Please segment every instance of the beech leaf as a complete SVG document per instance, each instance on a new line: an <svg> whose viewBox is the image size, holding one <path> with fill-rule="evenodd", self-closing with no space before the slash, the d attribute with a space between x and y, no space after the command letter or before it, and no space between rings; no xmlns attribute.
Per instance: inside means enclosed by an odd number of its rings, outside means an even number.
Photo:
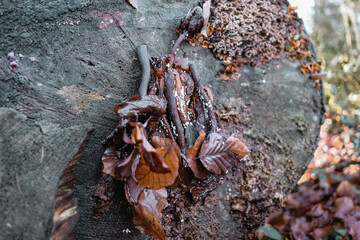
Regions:
<svg viewBox="0 0 360 240"><path fill-rule="evenodd" d="M153 136L152 141L153 146L156 148L160 148L165 149L174 148L175 151L179 159L181 159L180 153L180 149L177 143L173 140L169 138L162 137L155 135L157 136Z"/></svg>
<svg viewBox="0 0 360 240"><path fill-rule="evenodd" d="M141 123L133 123L131 122L127 124L132 127L133 127L131 137L131 143L134 147L138 149L141 154L143 155L144 159L146 162L150 167L152 171L160 173L166 173L170 171L168 166L164 163L164 159L162 155L158 153L152 145L148 142L147 138L147 134L145 130L145 128L146 122L144 125ZM125 133L124 141L128 141Z"/></svg>
<svg viewBox="0 0 360 240"><path fill-rule="evenodd" d="M141 194L143 190L132 177L126 181L125 186L124 185L126 197L129 203L134 206L134 205L138 203L140 195Z"/></svg>
<svg viewBox="0 0 360 240"><path fill-rule="evenodd" d="M240 160L243 157L250 152L246 146L238 139L233 137L229 137L225 142L222 135L214 132L209 135L209 141L203 143L200 151L199 156L201 162L206 169L211 172L218 174L226 174L229 168L234 164L236 160Z"/></svg>
<svg viewBox="0 0 360 240"><path fill-rule="evenodd" d="M140 98L139 96L135 96L131 98L127 101L122 103L114 108L115 113L117 113L122 120L135 121L138 116L145 115L153 116L154 120L165 114L166 108L166 101L154 95L145 96Z"/></svg>
<svg viewBox="0 0 360 240"><path fill-rule="evenodd" d="M162 211L167 205L167 192L166 188L162 188L157 190L145 189L140 195L139 200L139 204L140 204L146 207L160 220L162 219Z"/></svg>
<svg viewBox="0 0 360 240"><path fill-rule="evenodd" d="M169 168L170 172L166 173L159 173L152 171L142 155L139 162L134 175L136 179L141 188L159 189L163 187L171 185L175 180L178 174L179 160L174 147L169 148L171 149L165 149L157 148L156 151L160 153L164 158L164 162Z"/></svg>
<svg viewBox="0 0 360 240"><path fill-rule="evenodd" d="M193 146L191 148L190 147L186 153L186 159L195 177L201 179L205 178L208 174L208 173L201 164L197 158L196 158L199 152L203 141L206 135L206 134L202 129L201 132L199 136L196 140Z"/></svg>
<svg viewBox="0 0 360 240"><path fill-rule="evenodd" d="M102 158L103 166L103 173L104 173L108 174L117 179L121 178L120 177L119 174L116 174L116 170L118 163L119 165L120 160L113 146L109 146L105 151Z"/></svg>
<svg viewBox="0 0 360 240"><path fill-rule="evenodd" d="M134 213L133 222L136 228L140 230L142 233L149 234L156 238L161 240L165 240L165 233L160 222L155 215L150 212L146 207L140 204L135 205Z"/></svg>
<svg viewBox="0 0 360 240"><path fill-rule="evenodd" d="M135 207L135 212L133 220L135 227L144 233L149 234L158 239L165 239L165 234L161 224L162 215L162 211L167 205L167 190L164 188L157 190L151 190L147 189L143 191L140 195L138 203Z"/></svg>
<svg viewBox="0 0 360 240"><path fill-rule="evenodd" d="M128 157L122 162L118 165L117 171L119 175L123 178L127 178L131 176L132 169L136 169L136 168L138 164L140 155L137 149L134 149Z"/></svg>
<svg viewBox="0 0 360 240"><path fill-rule="evenodd" d="M208 23L208 22L210 15L211 0L207 0L203 5L203 13L204 21L203 26L201 30L201 34L205 36L206 38L207 36L207 34L206 30Z"/></svg>

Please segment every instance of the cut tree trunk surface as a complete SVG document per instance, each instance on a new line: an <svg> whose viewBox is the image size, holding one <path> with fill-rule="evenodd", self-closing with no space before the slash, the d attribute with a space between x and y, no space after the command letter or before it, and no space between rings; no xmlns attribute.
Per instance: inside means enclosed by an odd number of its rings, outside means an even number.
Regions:
<svg viewBox="0 0 360 240"><path fill-rule="evenodd" d="M182 0L154 0L140 1L137 11L123 1L78 0L70 1L53 0L35 4L29 0L25 0L18 3L3 3L0 7L0 58L0 106L5 107L0 110L0 213L0 239L45 239L49 237L54 206L54 198L59 177L93 127L95 131L83 153L75 172L77 179L74 192L79 204L79 220L74 230L74 239L141 239L148 238L133 227L131 207L125 199L122 183L110 213L97 220L90 220L96 201L91 197L101 174L103 148L101 143L117 123L118 119L112 108L137 92L142 77L135 47L145 42L152 57L161 57L168 54L177 35L175 29L190 8L196 5L198 1ZM182 218L175 221L167 218L165 209L165 230L168 235L196 239L253 237L256 229L270 212L278 207L288 193L292 190L311 159L317 143L324 108L321 91L315 88L315 83L302 74L299 69L300 63L286 58L285 54L279 59L257 67L243 66L241 79L233 82L226 82L214 76L223 66L208 49L193 47L185 43L177 54L187 58L196 65L203 85L209 87L213 93L220 126L229 134L233 134L243 140L252 151L249 157L233 167L231 176L223 180L221 185L201 201L185 208L181 214ZM16 67L11 66L7 56L12 51L15 55ZM317 57L312 50L313 61Z"/></svg>

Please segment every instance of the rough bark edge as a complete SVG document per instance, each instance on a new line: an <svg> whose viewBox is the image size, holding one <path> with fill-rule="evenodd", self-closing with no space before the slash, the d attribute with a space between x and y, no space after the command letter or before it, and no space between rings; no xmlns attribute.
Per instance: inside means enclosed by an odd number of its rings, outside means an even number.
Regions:
<svg viewBox="0 0 360 240"><path fill-rule="evenodd" d="M90 139L94 129L91 129L87 134L83 142L80 146L78 151L68 163L65 169L59 179L58 188L57 193L55 199L55 213L54 211L50 240L72 239L72 233L79 216L77 199L73 195L73 187L75 183L76 179L74 172L81 156Z"/></svg>

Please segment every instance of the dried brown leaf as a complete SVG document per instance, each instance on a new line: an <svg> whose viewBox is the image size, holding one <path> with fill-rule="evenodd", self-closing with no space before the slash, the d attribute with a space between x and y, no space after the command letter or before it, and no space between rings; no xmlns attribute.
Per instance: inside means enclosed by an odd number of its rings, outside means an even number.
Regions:
<svg viewBox="0 0 360 240"><path fill-rule="evenodd" d="M355 222L355 223L351 225L349 233L353 238L354 239L360 239L360 221L359 221Z"/></svg>
<svg viewBox="0 0 360 240"><path fill-rule="evenodd" d="M159 136L155 135L152 139L152 143L155 148L159 148L166 149L174 148L175 151L179 159L181 159L180 153L180 149L177 143L173 140L172 139Z"/></svg>
<svg viewBox="0 0 360 240"><path fill-rule="evenodd" d="M158 239L165 239L164 231L161 225L162 214L162 210L167 206L167 190L163 188L156 190L148 189L144 189L139 186L133 178L129 178L125 185L125 189L126 197L128 201L134 208L134 215L133 222L136 228L145 234L149 234Z"/></svg>
<svg viewBox="0 0 360 240"><path fill-rule="evenodd" d="M157 190L146 189L141 193L139 199L139 203L147 208L160 220L162 219L162 211L167 205L167 192L166 188L162 188Z"/></svg>
<svg viewBox="0 0 360 240"><path fill-rule="evenodd" d="M203 13L204 21L203 26L201 30L201 34L205 36L206 38L207 36L207 31L208 21L210 16L211 0L207 0L203 5Z"/></svg>
<svg viewBox="0 0 360 240"><path fill-rule="evenodd" d="M161 173L153 172L149 166L145 161L143 156L141 156L139 163L133 175L136 179L138 183L142 188L159 189L163 187L171 185L175 180L178 174L179 160L174 147L169 148L171 149L163 149L159 148L155 149L164 157L164 161L171 171L167 173Z"/></svg>
<svg viewBox="0 0 360 240"><path fill-rule="evenodd" d="M222 135L218 133L211 133L209 136L209 141L203 143L200 151L199 156L201 162L206 169L211 172L218 174L227 174L228 170L235 162L243 157L250 152L242 142L238 139L231 137L225 141Z"/></svg>
<svg viewBox="0 0 360 240"><path fill-rule="evenodd" d="M138 203L140 195L141 194L143 190L131 176L126 182L124 187L125 189L125 194L128 201L131 205L134 205Z"/></svg>
<svg viewBox="0 0 360 240"><path fill-rule="evenodd" d="M108 174L117 179L121 179L121 177L116 170L117 167L120 161L120 160L113 146L109 146L105 151L102 158L103 166L103 173L104 173Z"/></svg>
<svg viewBox="0 0 360 240"><path fill-rule="evenodd" d="M219 78L220 76L223 80L230 81L234 81L239 79L241 75L241 71L242 63L241 61L233 61L225 65L225 70L219 72Z"/></svg>
<svg viewBox="0 0 360 240"><path fill-rule="evenodd" d="M250 151L243 142L238 139L234 137L230 136L226 141L225 144L228 145L229 149L235 153L241 158L242 158L249 153L250 153Z"/></svg>
<svg viewBox="0 0 360 240"><path fill-rule="evenodd" d="M133 127L131 137L131 141L127 140L126 139L126 134L124 134L124 141L128 143L133 145L142 155L144 158L146 162L150 167L152 171L160 173L165 173L170 171L168 166L164 163L164 159L162 155L158 153L152 145L148 142L147 138L147 134L145 130L146 123L144 124L138 122L136 123L131 123L131 122L127 124L132 127Z"/></svg>
<svg viewBox="0 0 360 240"><path fill-rule="evenodd" d="M136 228L140 230L142 233L149 234L154 237L158 239L165 240L165 233L162 227L160 222L158 220L145 206L139 204L135 206L135 210L133 220L133 222Z"/></svg>
<svg viewBox="0 0 360 240"><path fill-rule="evenodd" d="M349 197L355 198L357 194L356 193L354 190L355 188L356 190L355 185L354 185L348 181L347 180L343 180L339 185L336 190L336 192L337 196L342 197L346 196Z"/></svg>
<svg viewBox="0 0 360 240"><path fill-rule="evenodd" d="M145 115L152 116L154 121L158 118L165 114L166 108L166 104L165 100L154 95L150 95L142 97L136 96L131 98L127 101L122 103L114 108L115 113L117 113L122 120L127 120L133 122L135 122L138 117Z"/></svg>
<svg viewBox="0 0 360 240"><path fill-rule="evenodd" d="M131 176L132 170L132 169L136 169L137 166L139 162L140 156L138 149L134 149L128 157L124 161L119 164L116 170L120 177L121 176L123 178L127 178Z"/></svg>
<svg viewBox="0 0 360 240"><path fill-rule="evenodd" d="M206 134L202 129L201 132L199 136L196 140L193 146L191 148L190 147L186 153L186 159L188 163L189 166L194 174L195 177L201 179L205 178L208 174L208 170L207 172L206 170L199 161L200 160L196 158L199 152L204 139L205 139L206 135Z"/></svg>
<svg viewBox="0 0 360 240"><path fill-rule="evenodd" d="M165 234L163 229L161 225L162 214L162 210L167 206L167 190L164 188L157 190L153 190L145 189L140 195L137 206L135 204L135 212L133 220L135 227L144 233L149 234L158 239L165 239Z"/></svg>
<svg viewBox="0 0 360 240"><path fill-rule="evenodd" d="M335 208L336 214L335 212L335 217L345 220L347 216L354 208L354 203L352 199L348 197L344 197L336 199L335 204Z"/></svg>

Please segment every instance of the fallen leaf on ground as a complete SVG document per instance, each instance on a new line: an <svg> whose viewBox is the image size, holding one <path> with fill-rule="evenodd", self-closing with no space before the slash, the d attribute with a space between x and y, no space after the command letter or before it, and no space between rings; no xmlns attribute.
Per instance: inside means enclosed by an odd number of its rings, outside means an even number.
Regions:
<svg viewBox="0 0 360 240"><path fill-rule="evenodd" d="M117 165L118 165L120 161L114 147L113 146L109 146L105 151L102 158L103 168L103 173L104 173L108 174L117 179L119 179L121 178L119 174L116 171Z"/></svg>
<svg viewBox="0 0 360 240"><path fill-rule="evenodd" d="M209 136L209 141L203 143L200 151L199 156L201 162L206 169L211 172L218 174L226 174L228 170L232 165L236 161L241 159L250 152L242 142L238 139L230 137L225 141L223 136L218 133L211 133Z"/></svg>
<svg viewBox="0 0 360 240"><path fill-rule="evenodd" d="M241 72L242 62L238 61L233 61L225 65L225 70L219 72L219 78L220 76L223 80L230 81L234 81L239 79L241 75Z"/></svg>
<svg viewBox="0 0 360 240"><path fill-rule="evenodd" d="M157 190L144 190L140 195L139 199L139 203L134 206L135 213L134 214L133 222L136 228L140 230L143 233L149 234L156 238L161 240L165 240L165 233L162 227L161 222L162 216L161 211L166 207L167 203L167 192L165 188Z"/></svg>
<svg viewBox="0 0 360 240"><path fill-rule="evenodd" d="M204 139L205 139L206 134L202 129L201 132L199 136L196 140L193 146L191 148L190 147L186 153L186 159L188 163L189 166L194 174L195 177L201 179L205 178L208 174L208 172L206 170L199 161L199 159L197 159L197 156L199 152Z"/></svg>
<svg viewBox="0 0 360 240"><path fill-rule="evenodd" d="M174 147L168 149L164 149L158 148L155 150L160 153L164 158L164 162L169 168L170 172L166 173L159 173L151 171L150 167L145 161L143 156L141 156L139 163L137 167L134 175L138 183L142 188L159 189L163 187L171 185L175 180L178 174L179 160Z"/></svg>

